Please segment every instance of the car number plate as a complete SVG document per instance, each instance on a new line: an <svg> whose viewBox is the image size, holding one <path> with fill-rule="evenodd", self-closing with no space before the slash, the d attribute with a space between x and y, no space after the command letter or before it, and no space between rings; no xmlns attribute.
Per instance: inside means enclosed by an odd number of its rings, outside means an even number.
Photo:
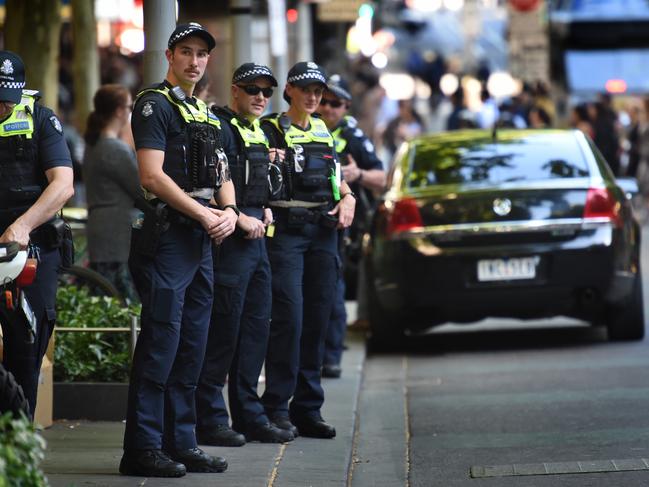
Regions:
<svg viewBox="0 0 649 487"><path fill-rule="evenodd" d="M536 269L541 257L537 256L527 257L503 259L489 259L479 260L477 266L477 277L479 281L499 281L508 280L531 279L536 278Z"/></svg>

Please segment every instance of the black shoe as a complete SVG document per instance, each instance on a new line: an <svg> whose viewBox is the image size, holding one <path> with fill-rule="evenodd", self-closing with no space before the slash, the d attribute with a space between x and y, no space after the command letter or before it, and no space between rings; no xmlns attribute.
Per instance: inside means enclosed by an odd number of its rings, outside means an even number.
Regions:
<svg viewBox="0 0 649 487"><path fill-rule="evenodd" d="M174 461L165 453L161 450L132 450L124 452L119 467L119 472L123 475L153 477L181 477L185 475L187 470L184 464Z"/></svg>
<svg viewBox="0 0 649 487"><path fill-rule="evenodd" d="M328 424L320 417L315 417L304 416L300 417L296 417L290 418L298 429L301 435L305 437L320 438L330 439L336 437L336 431L334 427Z"/></svg>
<svg viewBox="0 0 649 487"><path fill-rule="evenodd" d="M342 371L341 367L339 365L331 364L325 364L322 368L322 377L327 378L340 378Z"/></svg>
<svg viewBox="0 0 649 487"><path fill-rule="evenodd" d="M197 442L202 445L238 447L242 446L246 443L245 436L231 429L228 425L220 424L208 429L198 430L196 432Z"/></svg>
<svg viewBox="0 0 649 487"><path fill-rule="evenodd" d="M258 441L262 443L283 443L293 441L295 437L291 431L286 429L282 429L270 423L264 424L257 424L250 427L246 433L246 441Z"/></svg>
<svg viewBox="0 0 649 487"><path fill-rule="evenodd" d="M290 420L287 416L271 416L270 418L271 424L282 430L290 431L295 439L299 435L298 430L294 424Z"/></svg>
<svg viewBox="0 0 649 487"><path fill-rule="evenodd" d="M225 471L228 465L227 461L221 457L212 457L199 448L192 448L192 449L177 451L169 454L173 460L180 462L185 465L188 472L207 473L216 473Z"/></svg>

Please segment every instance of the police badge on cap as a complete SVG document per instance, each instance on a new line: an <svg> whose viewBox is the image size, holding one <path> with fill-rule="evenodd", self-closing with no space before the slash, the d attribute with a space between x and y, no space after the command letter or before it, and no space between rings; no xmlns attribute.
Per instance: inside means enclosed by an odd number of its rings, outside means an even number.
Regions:
<svg viewBox="0 0 649 487"><path fill-rule="evenodd" d="M25 73L24 64L21 58L16 54L10 51L0 51L0 101L15 103L20 103L22 96L22 91L25 86Z"/></svg>

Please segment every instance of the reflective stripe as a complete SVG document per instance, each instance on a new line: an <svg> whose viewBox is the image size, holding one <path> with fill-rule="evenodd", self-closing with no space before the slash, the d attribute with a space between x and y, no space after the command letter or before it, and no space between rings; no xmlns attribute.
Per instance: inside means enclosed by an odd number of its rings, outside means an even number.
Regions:
<svg viewBox="0 0 649 487"><path fill-rule="evenodd" d="M220 120L213 114L211 112L205 102L197 98L197 108L192 104L185 102L180 102L174 99L170 94L170 89L166 85L163 89L157 88L152 88L146 89L137 94L137 99L149 92L154 92L162 94L175 106L179 109L179 112L183 119L187 123L196 122L203 123L207 122L221 130Z"/></svg>

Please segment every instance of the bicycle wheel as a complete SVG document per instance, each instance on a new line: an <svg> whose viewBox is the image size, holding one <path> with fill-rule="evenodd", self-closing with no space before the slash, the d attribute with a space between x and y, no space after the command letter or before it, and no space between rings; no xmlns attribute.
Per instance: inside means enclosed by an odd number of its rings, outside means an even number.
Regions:
<svg viewBox="0 0 649 487"><path fill-rule="evenodd" d="M30 415L29 405L22 388L16 381L13 375L0 363L0 415L11 411L16 418L22 413L28 418Z"/></svg>
<svg viewBox="0 0 649 487"><path fill-rule="evenodd" d="M124 297L110 281L94 270L76 265L73 265L67 268L62 269L59 275L59 285L72 285L81 288L86 288L93 295L107 296L117 298L124 307L127 304Z"/></svg>

